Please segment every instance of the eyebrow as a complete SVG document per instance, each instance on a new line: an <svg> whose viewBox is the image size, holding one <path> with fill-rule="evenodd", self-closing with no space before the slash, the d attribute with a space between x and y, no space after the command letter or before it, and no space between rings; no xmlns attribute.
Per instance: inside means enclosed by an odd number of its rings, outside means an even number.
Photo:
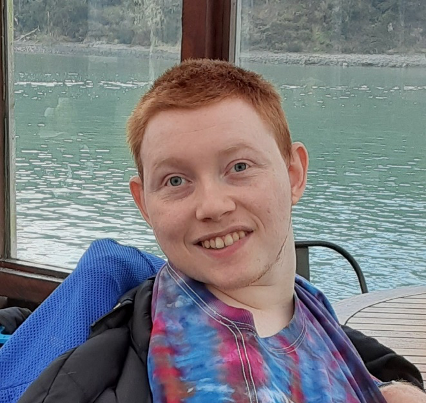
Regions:
<svg viewBox="0 0 426 404"><path fill-rule="evenodd" d="M186 161L178 157L171 156L164 159L158 160L154 163L151 171L154 172L160 168L165 167L180 167L186 165ZM239 142L224 149L219 151L218 154L221 158L222 156L226 157L235 153L242 150L247 150L251 152L260 152L256 149L244 142Z"/></svg>
<svg viewBox="0 0 426 404"><path fill-rule="evenodd" d="M168 158L157 160L154 164L152 168L152 172L154 172L159 168L163 167L164 166L169 166L176 167L181 166L185 164L185 162L183 159L175 157L168 157Z"/></svg>
<svg viewBox="0 0 426 404"><path fill-rule="evenodd" d="M259 152L259 150L254 148L248 144L244 142L239 142L219 152L221 153L218 154L227 156L239 151L243 150L243 151L247 150L253 152Z"/></svg>

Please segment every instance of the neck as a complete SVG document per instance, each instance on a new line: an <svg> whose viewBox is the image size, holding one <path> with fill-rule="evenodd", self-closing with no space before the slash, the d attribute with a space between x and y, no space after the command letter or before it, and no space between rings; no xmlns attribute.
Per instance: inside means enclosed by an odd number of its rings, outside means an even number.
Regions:
<svg viewBox="0 0 426 404"><path fill-rule="evenodd" d="M257 331L259 336L264 337L274 335L288 325L294 313L294 287L296 262L295 257L290 257L286 254L285 263L280 259L268 273L262 278L253 284L238 289L228 290L220 290L211 285L207 285L208 290L212 293L219 299L230 306L245 309L252 313Z"/></svg>

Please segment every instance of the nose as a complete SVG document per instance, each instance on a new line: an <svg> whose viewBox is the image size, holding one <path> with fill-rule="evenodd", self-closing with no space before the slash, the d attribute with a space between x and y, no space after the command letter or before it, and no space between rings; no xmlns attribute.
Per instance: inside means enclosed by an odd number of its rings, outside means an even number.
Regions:
<svg viewBox="0 0 426 404"><path fill-rule="evenodd" d="M222 218L236 209L236 204L229 190L227 185L218 183L210 183L201 186L196 194L196 218L201 221L212 221L216 222L221 220Z"/></svg>

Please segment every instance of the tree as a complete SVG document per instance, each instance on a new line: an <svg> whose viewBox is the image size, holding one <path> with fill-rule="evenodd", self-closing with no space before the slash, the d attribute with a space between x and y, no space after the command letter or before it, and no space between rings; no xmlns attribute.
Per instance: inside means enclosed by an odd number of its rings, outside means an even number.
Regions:
<svg viewBox="0 0 426 404"><path fill-rule="evenodd" d="M426 51L426 1L420 0L242 0L242 50L246 48L280 52L332 52L355 53L421 52ZM79 41L99 41L150 46L152 50L160 46L176 46L180 41L182 0L14 0L15 31L17 39L32 32L40 38L44 36L58 40Z"/></svg>

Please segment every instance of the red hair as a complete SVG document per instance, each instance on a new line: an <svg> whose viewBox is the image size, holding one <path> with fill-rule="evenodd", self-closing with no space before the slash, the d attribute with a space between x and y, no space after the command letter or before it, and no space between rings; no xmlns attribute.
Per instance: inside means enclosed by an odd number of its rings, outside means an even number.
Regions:
<svg viewBox="0 0 426 404"><path fill-rule="evenodd" d="M259 74L246 70L224 61L204 59L189 59L169 69L155 81L151 88L139 101L128 121L127 128L127 139L141 178L143 170L140 152L143 139L149 120L160 112L175 109L194 109L212 104L230 98L236 98L248 102L257 112L261 118L270 128L284 159L288 161L291 155L291 138L287 122L281 104L281 98L271 83L262 78Z"/></svg>

